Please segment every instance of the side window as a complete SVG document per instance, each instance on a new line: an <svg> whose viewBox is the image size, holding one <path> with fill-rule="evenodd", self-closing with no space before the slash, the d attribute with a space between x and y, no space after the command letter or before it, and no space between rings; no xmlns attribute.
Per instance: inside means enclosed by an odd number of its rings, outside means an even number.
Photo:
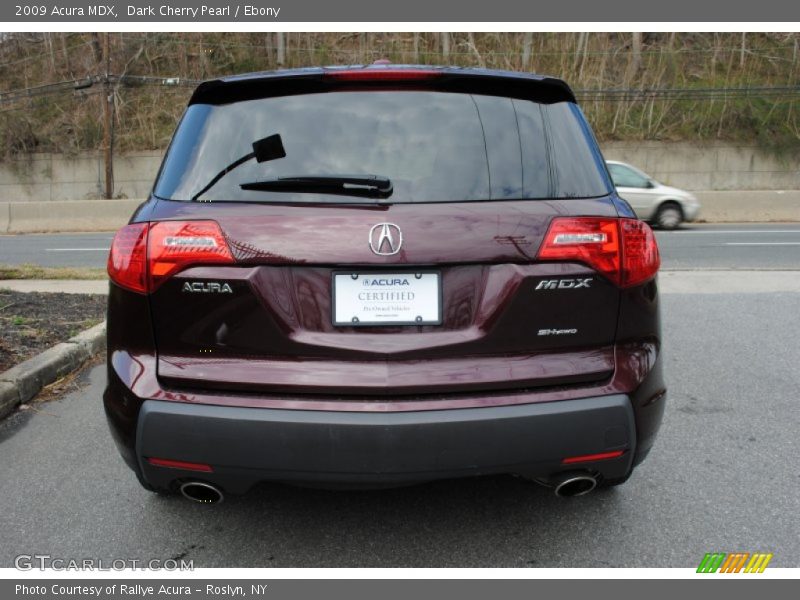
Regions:
<svg viewBox="0 0 800 600"><path fill-rule="evenodd" d="M491 199L518 199L522 197L522 180L519 133L511 99L502 97L480 96L472 96L478 110L483 131L491 185Z"/></svg>
<svg viewBox="0 0 800 600"><path fill-rule="evenodd" d="M649 187L649 180L630 168L617 164L609 164L608 167L614 183L616 187L643 188Z"/></svg>
<svg viewBox="0 0 800 600"><path fill-rule="evenodd" d="M548 198L553 196L550 184L551 177L549 164L547 156L547 144L543 120L541 105L535 102L515 99L513 102L519 130L522 159L522 174L523 198Z"/></svg>
<svg viewBox="0 0 800 600"><path fill-rule="evenodd" d="M552 155L555 189L555 195L562 198L579 197L593 197L605 195L611 191L610 184L602 158L593 135L580 110L573 102L561 102L543 106L548 122L548 131Z"/></svg>

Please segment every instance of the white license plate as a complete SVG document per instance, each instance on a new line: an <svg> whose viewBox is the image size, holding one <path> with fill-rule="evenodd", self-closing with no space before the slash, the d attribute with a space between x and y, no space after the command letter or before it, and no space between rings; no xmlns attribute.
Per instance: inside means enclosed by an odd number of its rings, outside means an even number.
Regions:
<svg viewBox="0 0 800 600"><path fill-rule="evenodd" d="M441 323L441 293L440 274L436 272L410 273L360 273L335 273L333 277L333 325L342 326L387 325L428 325Z"/></svg>

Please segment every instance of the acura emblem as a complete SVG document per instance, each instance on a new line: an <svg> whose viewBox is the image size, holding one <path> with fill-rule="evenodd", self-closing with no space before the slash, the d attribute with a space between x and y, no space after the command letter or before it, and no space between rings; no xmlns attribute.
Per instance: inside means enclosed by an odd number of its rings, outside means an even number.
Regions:
<svg viewBox="0 0 800 600"><path fill-rule="evenodd" d="M388 256L396 254L400 251L403 239L401 230L397 225L390 223L380 223L375 225L370 229L369 236L369 245L371 250L377 255Z"/></svg>

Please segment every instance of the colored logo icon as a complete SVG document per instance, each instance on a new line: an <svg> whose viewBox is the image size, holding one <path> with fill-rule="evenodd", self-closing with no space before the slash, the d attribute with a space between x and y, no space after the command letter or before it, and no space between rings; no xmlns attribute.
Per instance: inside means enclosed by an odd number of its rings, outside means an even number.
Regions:
<svg viewBox="0 0 800 600"><path fill-rule="evenodd" d="M773 553L706 553L697 569L696 573L763 573L766 568L773 557Z"/></svg>

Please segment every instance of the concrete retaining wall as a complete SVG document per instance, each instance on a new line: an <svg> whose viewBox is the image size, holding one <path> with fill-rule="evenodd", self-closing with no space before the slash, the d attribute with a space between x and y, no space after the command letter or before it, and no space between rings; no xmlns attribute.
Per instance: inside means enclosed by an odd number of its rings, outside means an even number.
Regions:
<svg viewBox="0 0 800 600"><path fill-rule="evenodd" d="M104 193L104 164L100 153L85 153L74 156L51 154L34 154L24 159L0 162L0 202L33 202L87 200L100 199ZM116 155L114 161L114 198L142 198L148 195L161 162L162 151Z"/></svg>
<svg viewBox="0 0 800 600"><path fill-rule="evenodd" d="M690 190L736 191L743 190L800 190L800 158L778 157L755 147L727 144L701 145L686 143L650 142L610 142L602 145L605 157L610 160L617 160L633 164L657 180L672 186Z"/></svg>
<svg viewBox="0 0 800 600"><path fill-rule="evenodd" d="M602 145L605 157L634 164L655 178L670 185L691 190L737 191L744 190L800 190L800 158L778 158L755 147L720 143L705 145L648 141L644 142L607 142ZM100 199L104 192L104 169L101 153L85 153L72 157L49 154L35 154L25 159L0 162L0 202L34 202ZM144 198L149 192L163 156L162 150L116 155L114 163L114 196L120 198Z"/></svg>
<svg viewBox="0 0 800 600"><path fill-rule="evenodd" d="M135 209L143 200L89 200L0 203L0 233L18 233L68 231L108 231L117 229L127 223Z"/></svg>
<svg viewBox="0 0 800 600"><path fill-rule="evenodd" d="M124 225L137 205L148 195L162 158L161 150L117 155L114 163L116 200L99 200L103 187L103 158L96 153L68 157L60 155L38 154L23 160L0 163L0 233L16 233L46 231L91 231L112 230ZM700 218L710 222L738 221L743 222L800 221L800 160L779 159L754 147L726 144L699 145L683 143L641 142L610 142L603 145L605 157L632 163L667 184L695 191L703 205Z"/></svg>
<svg viewBox="0 0 800 600"><path fill-rule="evenodd" d="M759 191L699 191L695 192L702 206L699 217L700 220L712 223L719 222L796 222L800 221L800 190L784 191L764 190Z"/></svg>

